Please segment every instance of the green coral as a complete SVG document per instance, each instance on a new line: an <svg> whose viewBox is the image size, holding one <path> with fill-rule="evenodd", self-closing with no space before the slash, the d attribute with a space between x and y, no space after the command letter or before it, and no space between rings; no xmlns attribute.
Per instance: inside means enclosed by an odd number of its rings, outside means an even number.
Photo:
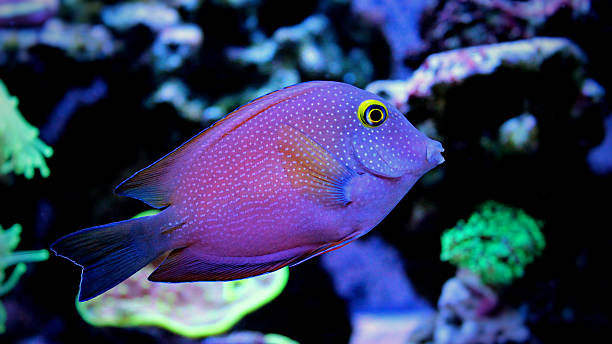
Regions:
<svg viewBox="0 0 612 344"><path fill-rule="evenodd" d="M14 252L20 240L21 228L20 224L16 224L5 230L0 225L0 298L8 293L16 284L20 278L26 271L26 263L42 261L48 259L49 255L48 250L26 251L20 251ZM0 301L0 333L5 332L6 311ZM14 265L15 266L7 280L5 280L5 270Z"/></svg>
<svg viewBox="0 0 612 344"><path fill-rule="evenodd" d="M441 238L442 249L440 257L442 261L448 261L461 268L467 269L478 275L483 283L494 286L507 285L524 274L524 267L533 261L535 257L539 255L545 246L545 240L540 228L542 223L527 215L523 210L511 207L492 201L488 201L481 205L476 212L472 214L468 220L460 220L455 227L445 231Z"/></svg>
<svg viewBox="0 0 612 344"><path fill-rule="evenodd" d="M34 175L36 169L38 169L43 177L47 177L50 173L49 169L46 164L45 158L50 158L53 153L53 149L47 145L38 138L38 129L29 124L22 116L18 109L18 99L10 95L4 83L0 79L0 174L6 174L13 172L16 174L24 174L26 178L31 179Z"/></svg>

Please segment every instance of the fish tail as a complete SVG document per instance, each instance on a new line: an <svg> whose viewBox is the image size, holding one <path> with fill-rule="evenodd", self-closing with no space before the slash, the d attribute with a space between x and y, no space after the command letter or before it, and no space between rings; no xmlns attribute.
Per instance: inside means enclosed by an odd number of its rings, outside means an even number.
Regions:
<svg viewBox="0 0 612 344"><path fill-rule="evenodd" d="M85 229L62 237L51 246L51 250L57 255L69 259L83 268L80 286L79 301L85 301L97 296L112 288L126 279L152 261L166 250L162 236L161 231L150 230L159 226L154 222L158 222L159 215L155 215L117 222Z"/></svg>

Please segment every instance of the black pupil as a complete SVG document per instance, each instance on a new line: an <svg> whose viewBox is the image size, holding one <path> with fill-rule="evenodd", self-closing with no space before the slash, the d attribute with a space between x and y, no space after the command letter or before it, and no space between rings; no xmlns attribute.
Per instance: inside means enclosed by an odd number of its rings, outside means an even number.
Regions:
<svg viewBox="0 0 612 344"><path fill-rule="evenodd" d="M377 123L381 121L384 117L384 114L382 109L378 106L373 106L373 107L369 109L369 118L372 123Z"/></svg>

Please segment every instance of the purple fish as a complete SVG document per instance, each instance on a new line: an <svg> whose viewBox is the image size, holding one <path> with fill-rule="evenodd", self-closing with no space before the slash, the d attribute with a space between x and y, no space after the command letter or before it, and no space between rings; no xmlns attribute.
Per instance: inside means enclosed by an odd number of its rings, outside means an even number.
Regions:
<svg viewBox="0 0 612 344"><path fill-rule="evenodd" d="M441 143L430 139L413 127L399 111L376 95L343 83L315 81L295 85L258 98L232 112L167 155L124 181L114 190L117 194L131 197L163 210L157 215L112 223L82 230L59 239L51 247L54 252L83 267L79 300L88 300L110 289L159 256L169 252L162 264L149 276L149 280L171 282L235 280L274 271L288 265L293 266L314 256L342 246L368 232L387 215L423 174L444 161Z"/></svg>

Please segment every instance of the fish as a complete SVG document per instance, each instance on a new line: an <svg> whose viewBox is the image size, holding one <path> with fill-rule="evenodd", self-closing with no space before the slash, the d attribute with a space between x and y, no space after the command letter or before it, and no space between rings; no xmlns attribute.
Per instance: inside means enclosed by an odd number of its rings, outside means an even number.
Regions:
<svg viewBox="0 0 612 344"><path fill-rule="evenodd" d="M315 256L341 247L370 231L393 209L421 176L444 161L442 145L416 129L402 113L381 97L348 84L330 81L311 81L290 86L255 99L233 111L154 163L134 174L116 187L115 194L137 199L161 211L155 215L126 220L89 228L64 236L51 245L52 252L82 267L79 300L86 301L112 288L157 258L168 255L147 279L156 282L183 282L236 280L271 272L287 266L294 266Z"/></svg>

